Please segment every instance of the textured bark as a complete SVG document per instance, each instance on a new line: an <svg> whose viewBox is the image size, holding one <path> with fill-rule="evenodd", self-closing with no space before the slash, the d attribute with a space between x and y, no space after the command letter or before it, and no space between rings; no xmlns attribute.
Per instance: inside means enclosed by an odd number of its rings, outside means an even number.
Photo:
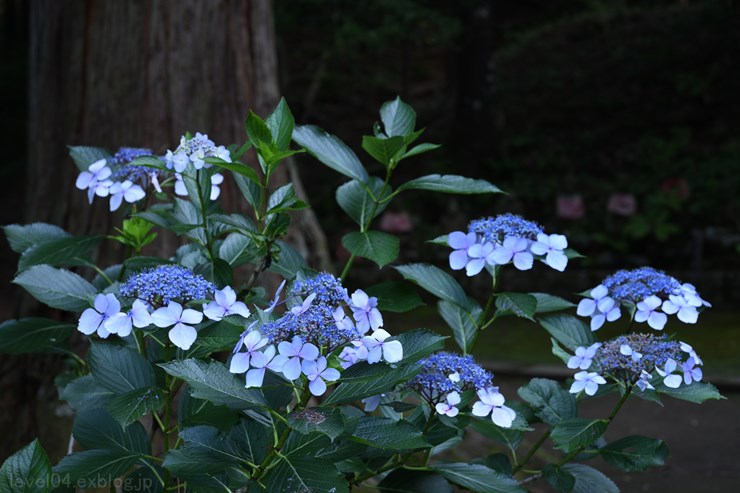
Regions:
<svg viewBox="0 0 740 493"><path fill-rule="evenodd" d="M77 171L68 154L67 145L102 146L114 151L120 146L148 147L159 153L176 146L184 131L205 131L217 143L244 142L243 120L249 108L265 116L278 102L277 60L271 2L267 0L224 0L76 1L34 0L30 6L29 120L28 169L26 189L26 222L42 221L57 224L75 234L112 231L122 218L107 212L107 201L99 199L90 207L84 194L74 188ZM61 363L48 357L2 359L0 388L7 397L0 410L0 432L4 436L0 457L28 442L34 436L56 428L49 406L54 406L51 379ZM317 268L328 268L325 240L312 213L298 215L299 231L290 238ZM222 189L222 203L226 211L246 211L246 203L234 185L228 182ZM176 238L163 236L162 254L171 255L176 245ZM51 434L46 434L45 444L57 452L67 447ZM118 252L107 243L108 250L100 252L101 259L114 259ZM298 179L297 173L285 170L276 180ZM21 424L13 416L23 416Z"/></svg>

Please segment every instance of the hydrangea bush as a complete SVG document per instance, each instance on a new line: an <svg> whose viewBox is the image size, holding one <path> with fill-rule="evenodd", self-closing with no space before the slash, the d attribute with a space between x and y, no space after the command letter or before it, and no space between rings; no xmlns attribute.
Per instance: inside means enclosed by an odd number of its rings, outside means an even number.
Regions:
<svg viewBox="0 0 740 493"><path fill-rule="evenodd" d="M523 492L536 480L562 492L617 492L615 484L599 471L597 458L630 472L664 464L669 449L661 440L638 436L605 440L605 430L628 398L658 401L664 395L695 402L720 398L716 388L702 381L701 359L689 344L659 333L673 313L683 323L696 323L699 312L708 306L693 287L649 267L616 273L586 292L578 305L548 294L506 292L499 283L501 269L565 269L577 255L563 235L547 233L536 222L511 214L473 219L467 229L435 238L431 247L449 249L449 267L424 264L393 265L395 280L372 286L352 286L347 279L356 258L368 258L382 268L396 261L400 238L372 228L375 219L399 193L499 194L500 190L486 180L431 174L398 184L393 171L406 160L438 147L421 142L414 111L398 98L383 105L373 134L362 138L362 147L384 176L371 176L356 154L337 138L314 126L297 126L284 100L265 120L250 112L246 122L246 144L218 146L204 134L186 135L162 157L146 149L122 148L113 155L100 148L71 147L71 156L81 171L75 185L91 200L108 199L112 211L123 207L126 215L116 235L76 237L51 224L11 225L4 228L11 247L21 255L15 282L48 307L72 313L62 322L41 317L7 321L0 326L1 353L53 352L67 355L68 370L56 379L60 396L75 412L70 451L53 469L37 440L7 460L0 471L0 483L13 491L48 491L59 486L98 487L117 485L128 491L347 492L359 486L365 491L452 492L454 487L477 492ZM290 226L290 213L307 207L289 183L275 188L271 176L288 156L305 151L349 180L336 189L337 203L359 226L341 240L351 255L340 274L315 271L282 239ZM515 315L541 324L554 352L574 374L570 383L535 377L513 396L501 393L498 380L472 355L482 330L507 330L499 320ZM416 286L431 293L452 337L413 327L413 316L402 325L386 323L385 312L408 312L421 304ZM225 173L231 175L253 213L247 216L224 211L217 201ZM164 259L142 255L142 249L156 241L158 228L180 235L182 245ZM596 419L577 416L580 402L612 394L616 403L611 415ZM100 266L91 261L103 242L122 242L129 254L117 264ZM447 269L490 278L490 291L469 296ZM488 440L491 455L470 458L460 446L471 428ZM621 317L630 317L626 334L598 343L595 330ZM71 337L86 337L90 347L84 359L70 349ZM283 279L273 292L260 286L267 270ZM254 168L243 162L250 148L256 157ZM558 452L536 455L546 442Z"/></svg>

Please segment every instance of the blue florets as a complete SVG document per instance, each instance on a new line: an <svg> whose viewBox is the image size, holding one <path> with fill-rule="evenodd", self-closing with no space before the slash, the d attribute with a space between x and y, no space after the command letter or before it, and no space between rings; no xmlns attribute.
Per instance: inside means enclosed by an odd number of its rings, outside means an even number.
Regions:
<svg viewBox="0 0 740 493"><path fill-rule="evenodd" d="M288 293L288 297L300 297L299 303L312 294L316 295L309 307L304 311L298 314L288 311L280 319L264 324L259 331L272 342L291 340L293 336L298 335L305 341L320 347L335 348L351 341L360 339L363 335L355 326L348 317L344 319L344 323L338 323L334 316L335 310L346 305L349 300L346 290L342 285L340 280L328 273L322 273L313 277L295 282Z"/></svg>
<svg viewBox="0 0 740 493"><path fill-rule="evenodd" d="M603 344L597 349L596 358L603 373L625 376L627 381L633 382L640 376L642 371L650 373L657 367L664 367L668 358L679 362L681 358L681 347L679 342L669 340L666 336L656 336L649 334L642 334L637 333L624 336L620 336ZM640 355L635 356L621 352L621 348L626 345L631 351Z"/></svg>
<svg viewBox="0 0 740 493"><path fill-rule="evenodd" d="M146 184L147 179L149 174L155 170L143 166L129 165L129 163L138 157L152 155L153 153L151 149L122 147L116 153L113 157L108 159L112 171L111 178L114 181L121 181L129 180L135 183Z"/></svg>
<svg viewBox="0 0 740 493"><path fill-rule="evenodd" d="M172 301L183 303L194 300L205 299L208 295L212 295L217 289L215 285L186 268L179 265L163 265L131 276L120 288L120 294L125 297L141 299L153 305L165 305Z"/></svg>
<svg viewBox="0 0 740 493"><path fill-rule="evenodd" d="M448 352L438 352L420 361L423 369L408 385L416 388L427 398L434 400L453 391L460 392L470 389L480 390L491 387L493 375L479 366L470 355L463 356Z"/></svg>
<svg viewBox="0 0 740 493"><path fill-rule="evenodd" d="M507 213L498 216L479 219L472 221L469 225L469 231L480 235L486 240L495 243L502 243L505 237L510 237L523 238L535 241L538 234L543 233L543 229L539 224L525 219L520 216L513 214Z"/></svg>
<svg viewBox="0 0 740 493"><path fill-rule="evenodd" d="M602 283L607 289L611 297L617 302L628 301L635 303L641 302L650 296L655 295L663 299L667 299L669 295L677 293L681 288L681 282L661 271L648 267L642 267L632 270L621 270L606 278Z"/></svg>
<svg viewBox="0 0 740 493"><path fill-rule="evenodd" d="M189 155L196 153L200 151L205 155L209 155L214 152L216 147L215 143L204 134L198 133L190 139L181 139L181 143L177 150L184 152Z"/></svg>
<svg viewBox="0 0 740 493"><path fill-rule="evenodd" d="M349 302L349 297L346 288L343 287L340 280L328 273L321 273L313 277L302 280L296 280L288 292L288 296L294 296L305 297L311 294L316 294L315 303L329 305L335 307L345 304Z"/></svg>

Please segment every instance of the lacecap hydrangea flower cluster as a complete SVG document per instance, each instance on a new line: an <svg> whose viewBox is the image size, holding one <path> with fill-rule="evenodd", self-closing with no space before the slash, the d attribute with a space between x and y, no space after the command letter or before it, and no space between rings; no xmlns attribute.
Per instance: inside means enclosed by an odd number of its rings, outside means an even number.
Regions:
<svg viewBox="0 0 740 493"><path fill-rule="evenodd" d="M471 356L463 356L448 352L438 352L421 361L422 371L408 383L408 386L416 390L425 401L438 413L451 417L456 417L460 412L458 406L461 402L461 394L467 390L474 390L479 398L472 406L472 414L481 417L491 416L492 421L497 425L506 428L510 428L516 416L515 412L505 405L505 398L492 383L493 375L477 365Z"/></svg>
<svg viewBox="0 0 740 493"><path fill-rule="evenodd" d="M469 224L468 232L456 231L448 234L448 244L454 250L449 256L449 264L452 270L465 270L468 276L477 275L486 266L505 265L511 263L519 270L528 270L532 268L535 258L561 272L567 267L568 259L565 250L568 245L566 237L558 234L545 234L544 229L536 223L525 219L517 215L508 214L474 220Z"/></svg>
<svg viewBox="0 0 740 493"><path fill-rule="evenodd" d="M661 271L648 267L642 267L634 270L621 270L605 278L601 284L591 290L588 296L579 303L577 310L578 315L591 318L590 326L592 331L598 330L607 321L611 322L621 318L621 306L635 307L634 321L640 323L647 322L650 327L656 330L663 330L669 315L676 314L678 319L685 323L693 324L697 322L699 309L711 305L700 297L693 285L681 282Z"/></svg>
<svg viewBox="0 0 740 493"><path fill-rule="evenodd" d="M112 333L124 338L131 334L133 327L145 329L153 325L160 328L169 328L168 337L172 344L184 350L189 349L197 338L197 331L193 326L203 322L204 315L211 320L218 321L229 315L238 315L245 318L250 317L250 311L244 303L236 300L236 294L232 288L228 286L220 290L212 283L182 266L176 265L162 265L131 276L120 287L120 300L113 294L98 294L95 299L93 308L89 308L82 313L78 323L78 330L88 335L95 333L102 338L106 338ZM196 307L195 301L208 301L200 312ZM129 307L122 311L122 306Z"/></svg>
<svg viewBox="0 0 740 493"><path fill-rule="evenodd" d="M393 364L403 359L403 348L400 341L388 339L392 336L383 329L383 319L377 307L377 299L369 296L362 290L356 290L350 297L340 280L330 274L322 273L313 277L295 282L288 291L287 298L292 305L283 315L273 321L265 323L254 322L249 325L236 345L230 364L230 372L237 374L246 373L246 387L260 387L268 369L292 381L305 377L310 391L314 396L321 396L326 392L327 384L339 379L340 371L362 361L372 364L382 361ZM272 303L264 312L270 314L278 304L280 289ZM338 361L337 365L330 365L330 361Z"/></svg>
<svg viewBox="0 0 740 493"><path fill-rule="evenodd" d="M87 191L90 204L96 195L100 197L110 197L110 212L118 209L124 200L129 203L134 203L146 197L146 188L151 184L156 190L161 191L159 183L160 172L157 170L130 164L134 160L139 157L153 154L150 149L125 147L120 149L111 158L99 160L91 164L87 170L80 173L75 184L78 189Z"/></svg>
<svg viewBox="0 0 740 493"><path fill-rule="evenodd" d="M664 336L634 333L617 337L602 344L596 343L587 347L579 347L567 363L568 368L583 370L575 374L575 380L570 389L571 394L583 391L589 395L594 395L598 390L598 386L606 383L605 375L628 386L636 385L641 391L656 390L650 382L656 376L661 378L666 387L677 388L682 384L689 385L702 380L702 361L691 346L683 342L673 341Z"/></svg>
<svg viewBox="0 0 740 493"><path fill-rule="evenodd" d="M232 162L230 154L227 148L223 146L218 146L204 134L197 132L194 137L181 136L180 145L173 151L169 149L163 159L167 168L175 172L175 184L174 189L176 194L182 196L188 196L182 173L191 165L193 169L198 170L212 166L204 160L211 157L221 159L227 162ZM219 185L224 181L224 175L217 173L211 176L210 200L216 200L220 193Z"/></svg>
<svg viewBox="0 0 740 493"><path fill-rule="evenodd" d="M174 151L168 150L165 156L160 158L164 166L173 173L131 163L138 157L154 155L151 149L122 147L118 150L115 155L107 159L101 159L91 164L86 171L81 172L76 181L76 187L81 190L87 190L89 202L92 203L94 196L110 197L110 211L116 211L123 202L134 203L146 197L146 190L150 185L158 192L162 192L161 181L175 175L174 191L176 195L188 196L182 173L191 165L194 170L212 167L204 160L210 157L219 158L227 162L231 162L230 152L223 146L218 146L204 134L198 133L195 136L183 135L180 140L180 144ZM224 176L218 172L211 176L210 200L216 200L220 194L220 186L224 180Z"/></svg>

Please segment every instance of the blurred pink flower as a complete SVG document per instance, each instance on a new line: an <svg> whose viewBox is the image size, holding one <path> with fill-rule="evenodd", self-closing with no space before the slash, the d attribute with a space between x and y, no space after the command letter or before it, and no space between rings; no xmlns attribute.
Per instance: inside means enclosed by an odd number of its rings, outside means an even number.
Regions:
<svg viewBox="0 0 740 493"><path fill-rule="evenodd" d="M627 216L631 216L635 214L637 210L637 201L634 195L630 193L615 193L617 192L611 194L608 201L607 208L608 211L616 215Z"/></svg>
<svg viewBox="0 0 740 493"><path fill-rule="evenodd" d="M405 233L411 231L413 228L412 220L409 214L405 212L393 213L395 212L387 212L380 218L379 229L391 233Z"/></svg>
<svg viewBox="0 0 740 493"><path fill-rule="evenodd" d="M583 218L585 214L585 209L582 197L578 194L571 195L561 195L556 198L556 212L557 216L564 219L577 220Z"/></svg>
<svg viewBox="0 0 740 493"><path fill-rule="evenodd" d="M668 193L675 194L679 199L684 200L688 199L690 195L690 188L688 183L685 179L681 178L671 178L666 180L661 184L661 188L663 192Z"/></svg>

